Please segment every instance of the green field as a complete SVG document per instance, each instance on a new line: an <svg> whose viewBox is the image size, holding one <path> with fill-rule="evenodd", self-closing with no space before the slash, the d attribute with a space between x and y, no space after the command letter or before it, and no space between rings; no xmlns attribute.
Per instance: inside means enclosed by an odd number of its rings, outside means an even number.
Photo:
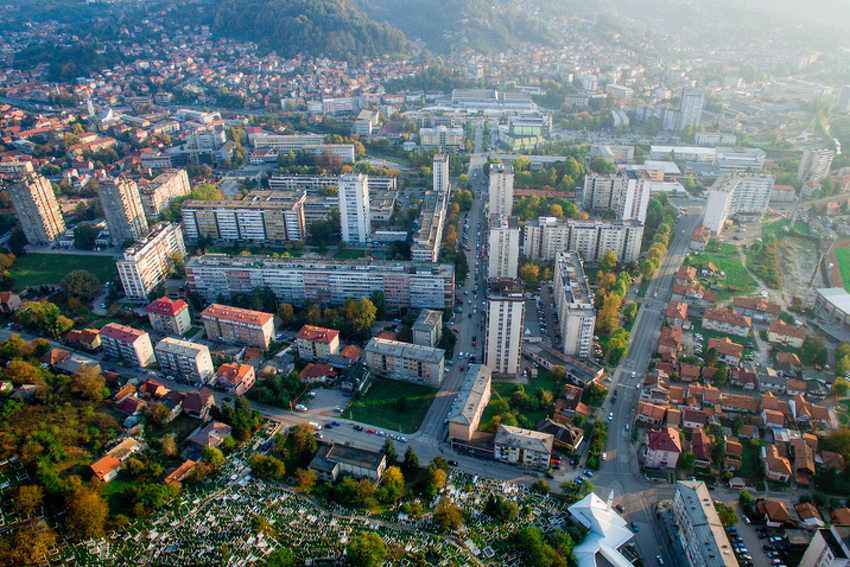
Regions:
<svg viewBox="0 0 850 567"><path fill-rule="evenodd" d="M9 276L13 279L15 289L20 290L30 286L35 286L47 284L59 284L68 273L78 270L85 270L93 274L103 283L113 280L117 276L116 262L115 258L106 256L67 254L39 254L32 253L17 259L15 265L9 272Z"/></svg>
<svg viewBox="0 0 850 567"><path fill-rule="evenodd" d="M417 384L387 379L383 379L372 387L363 398L352 403L346 412L345 417L381 428L389 429L408 434L416 432L421 424L437 394L437 389Z"/></svg>
<svg viewBox="0 0 850 567"><path fill-rule="evenodd" d="M346 250L341 250L335 253L333 257L335 259L356 259L364 257L368 254L365 250L355 249L344 249Z"/></svg>
<svg viewBox="0 0 850 567"><path fill-rule="evenodd" d="M763 230L763 236L767 236L773 233L784 233L783 227L789 226L789 221L784 219L764 225ZM797 221L794 226L796 232L800 234L806 235L810 234L808 226L805 222Z"/></svg>
<svg viewBox="0 0 850 567"><path fill-rule="evenodd" d="M845 289L850 291L850 248L844 247L836 247L834 251L838 262L838 266L843 280Z"/></svg>
<svg viewBox="0 0 850 567"><path fill-rule="evenodd" d="M691 264L697 267L702 264L712 262L718 269L726 274L726 278L722 280L717 280L716 283L725 289L718 292L718 300L722 301L736 295L745 295L757 290L757 283L744 266L740 257L737 252L725 253L726 246L730 246L734 251L736 247L724 243L723 248L719 254L704 253L691 259ZM733 293L728 290L729 286L735 286L738 291ZM707 280L702 283L708 287L715 282Z"/></svg>

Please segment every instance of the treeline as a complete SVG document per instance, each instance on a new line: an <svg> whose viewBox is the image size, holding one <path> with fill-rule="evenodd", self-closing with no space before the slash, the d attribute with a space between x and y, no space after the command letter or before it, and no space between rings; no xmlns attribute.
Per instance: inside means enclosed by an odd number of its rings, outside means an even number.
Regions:
<svg viewBox="0 0 850 567"><path fill-rule="evenodd" d="M30 69L41 63L49 63L48 80L59 82L68 82L79 76L87 76L92 71L114 67L123 61L121 54L113 47L91 41L83 41L67 47L62 47L50 42L38 43L33 43L16 53L12 65L18 69Z"/></svg>
<svg viewBox="0 0 850 567"><path fill-rule="evenodd" d="M253 41L257 42L261 51L277 51L280 56L292 57L302 52L316 56L320 54L331 58L352 61L366 57L375 57L389 54L406 52L408 48L407 40L401 32L386 25L378 24L366 18L364 14L343 0L226 0L217 6L212 28L216 35Z"/></svg>
<svg viewBox="0 0 850 567"><path fill-rule="evenodd" d="M662 191L655 198L651 199L648 205L646 220L646 228L644 234L644 243L651 240L652 244L646 252L646 258L640 261L640 272L648 280L652 278L660 264L674 230L678 215L676 208L670 205L667 193Z"/></svg>
<svg viewBox="0 0 850 567"><path fill-rule="evenodd" d="M627 291L632 282L628 271L623 270L617 271L617 258L612 250L607 250L600 261L597 276L597 283L598 287L595 297L595 303L598 309L596 326L595 331L598 336L606 337L609 356L608 363L616 365L625 354L630 336L629 330L620 327L620 310L624 303L624 299ZM624 316L628 325L632 323L637 313L637 304L629 301L624 310Z"/></svg>

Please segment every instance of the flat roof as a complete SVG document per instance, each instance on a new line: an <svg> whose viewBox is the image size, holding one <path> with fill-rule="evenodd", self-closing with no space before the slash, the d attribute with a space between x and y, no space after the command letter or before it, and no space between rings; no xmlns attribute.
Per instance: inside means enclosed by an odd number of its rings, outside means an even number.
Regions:
<svg viewBox="0 0 850 567"><path fill-rule="evenodd" d="M457 395L458 399L464 402L457 407L452 408L448 416L449 421L465 425L469 425L473 423L475 413L490 385L492 372L490 368L484 365L475 364L469 366L464 382Z"/></svg>
<svg viewBox="0 0 850 567"><path fill-rule="evenodd" d="M843 288L834 287L836 288L819 288L816 290L819 295L841 312L846 315L850 314L850 294Z"/></svg>
<svg viewBox="0 0 850 567"><path fill-rule="evenodd" d="M444 359L445 350L425 346L379 338L376 337L371 339L363 351L402 358L411 359L429 363L437 363Z"/></svg>

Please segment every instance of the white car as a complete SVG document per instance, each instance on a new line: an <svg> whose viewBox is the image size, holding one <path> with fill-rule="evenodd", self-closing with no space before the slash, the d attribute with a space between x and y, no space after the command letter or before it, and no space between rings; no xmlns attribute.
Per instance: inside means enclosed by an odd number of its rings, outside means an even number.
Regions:
<svg viewBox="0 0 850 567"><path fill-rule="evenodd" d="M613 412L609 412L608 421L609 421L613 420L614 416Z"/></svg>

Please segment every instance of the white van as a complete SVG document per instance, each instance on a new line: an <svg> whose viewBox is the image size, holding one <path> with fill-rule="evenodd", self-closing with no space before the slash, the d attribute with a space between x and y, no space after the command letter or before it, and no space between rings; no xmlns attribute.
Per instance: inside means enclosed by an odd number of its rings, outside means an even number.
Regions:
<svg viewBox="0 0 850 567"><path fill-rule="evenodd" d="M322 427L319 423L315 422L309 422L309 425L313 427L314 429L314 430L318 431L322 429Z"/></svg>

